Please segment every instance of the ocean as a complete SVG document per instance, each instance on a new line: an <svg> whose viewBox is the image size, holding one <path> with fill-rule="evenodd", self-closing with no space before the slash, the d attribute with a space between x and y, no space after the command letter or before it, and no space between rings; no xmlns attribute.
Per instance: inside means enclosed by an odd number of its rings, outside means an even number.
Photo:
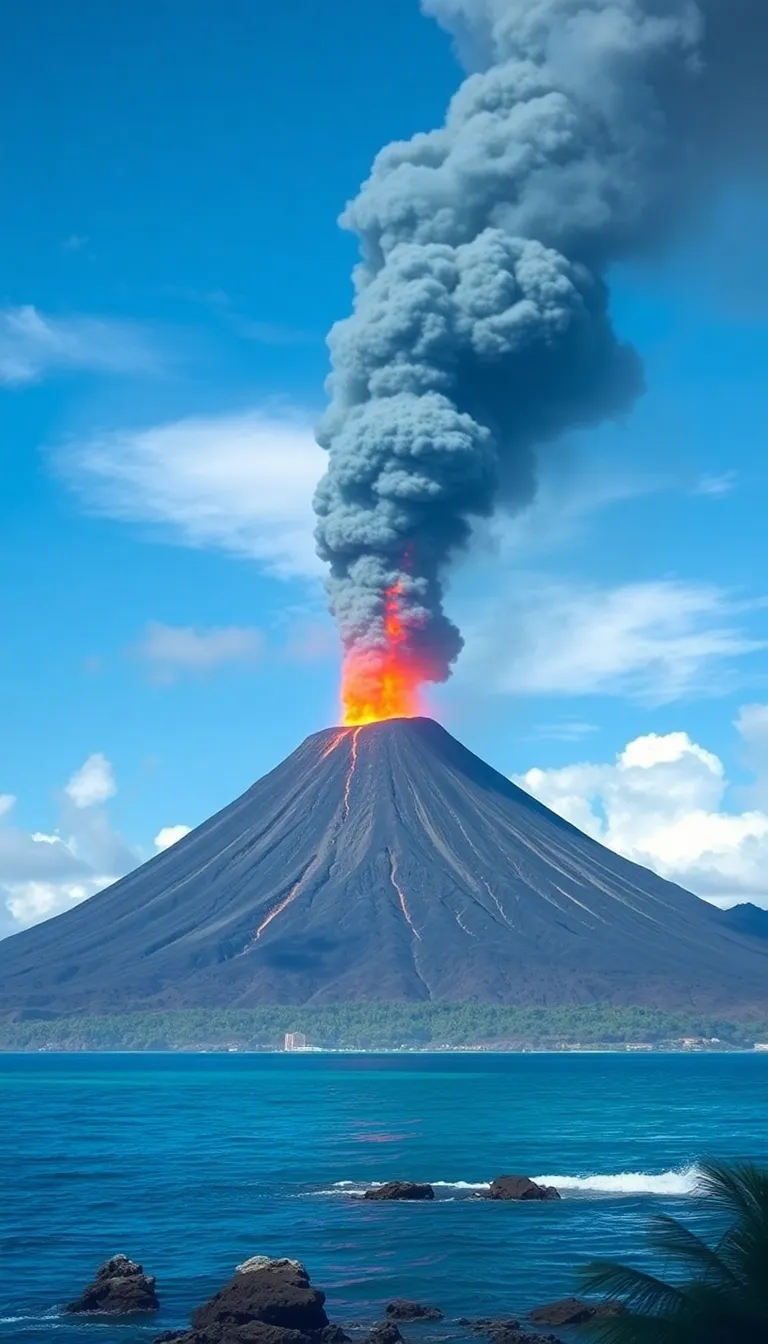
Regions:
<svg viewBox="0 0 768 1344"><path fill-rule="evenodd" d="M328 1297L328 1316L342 1325L374 1321L396 1295L436 1305L447 1314L444 1326L404 1330L411 1340L462 1336L457 1317L524 1312L574 1289L573 1270L594 1256L643 1260L643 1232L652 1213L671 1211L707 1231L712 1216L692 1199L698 1161L707 1156L768 1160L768 1054L628 1055L607 1053L496 1055L0 1055L0 1113L3 1139L0 1196L0 1339L20 1344L148 1344L160 1331L185 1326L191 1310L219 1288L241 1260L258 1253L299 1258ZM118 1324L62 1317L58 1307L78 1294L102 1260L122 1251L156 1275L163 1309L152 1322ZM498 1205L473 1198L490 1178L520 1172L559 1187L562 1203ZM368 1185L394 1178L432 1181L439 1196L433 1204L372 1204L353 1198Z"/></svg>

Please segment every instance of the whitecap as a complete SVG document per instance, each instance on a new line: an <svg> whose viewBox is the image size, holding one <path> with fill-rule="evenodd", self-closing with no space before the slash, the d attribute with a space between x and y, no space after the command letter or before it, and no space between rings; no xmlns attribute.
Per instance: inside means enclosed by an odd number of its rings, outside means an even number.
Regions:
<svg viewBox="0 0 768 1344"><path fill-rule="evenodd" d="M609 1174L596 1173L572 1176L559 1174L533 1177L537 1184L554 1186L560 1193L622 1195L691 1196L696 1193L701 1174L698 1167L692 1165L684 1168L655 1173L633 1171Z"/></svg>
<svg viewBox="0 0 768 1344"><path fill-rule="evenodd" d="M539 1185L554 1186L562 1195L596 1194L620 1196L649 1195L662 1197L695 1196L700 1179L700 1170L695 1164L683 1168L669 1170L658 1173L631 1171L604 1174L596 1173L574 1175L560 1174L537 1175L531 1178ZM313 1191L313 1195L336 1196L362 1196L366 1190L378 1188L386 1182L372 1180L364 1184L353 1180L340 1180L330 1188ZM481 1192L489 1190L490 1181L436 1180L427 1182L437 1190Z"/></svg>

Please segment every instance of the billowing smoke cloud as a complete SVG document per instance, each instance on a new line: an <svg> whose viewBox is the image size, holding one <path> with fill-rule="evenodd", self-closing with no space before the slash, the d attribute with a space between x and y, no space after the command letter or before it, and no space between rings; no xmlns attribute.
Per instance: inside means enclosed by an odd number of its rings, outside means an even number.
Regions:
<svg viewBox="0 0 768 1344"><path fill-rule="evenodd" d="M387 595L395 586L407 633L403 652L423 678L443 681L461 647L461 636L444 614L442 581L449 559L469 540L473 520L490 514L498 502L521 508L535 496L538 457L558 435L627 412L642 389L641 363L612 329L605 275L611 264L646 244L677 219L717 162L722 168L760 89L766 49L765 0L422 0L422 9L452 32L469 74L450 104L443 128L386 146L341 222L360 237L354 313L331 330L331 404L318 432L330 463L315 500L319 554L330 564L329 593L346 650L373 660L386 643Z"/></svg>

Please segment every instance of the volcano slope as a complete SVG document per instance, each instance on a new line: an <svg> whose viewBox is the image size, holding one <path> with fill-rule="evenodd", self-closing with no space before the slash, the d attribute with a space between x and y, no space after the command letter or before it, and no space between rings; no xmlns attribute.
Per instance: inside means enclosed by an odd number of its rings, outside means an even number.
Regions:
<svg viewBox="0 0 768 1344"><path fill-rule="evenodd" d="M317 733L250 790L184 839L99 895L58 917L0 943L0 1010L41 1009L58 1013L362 1001L446 1000L552 1005L592 1003L751 1012L768 1006L768 944L729 929L721 911L596 844L487 766L430 719L409 719Z"/></svg>

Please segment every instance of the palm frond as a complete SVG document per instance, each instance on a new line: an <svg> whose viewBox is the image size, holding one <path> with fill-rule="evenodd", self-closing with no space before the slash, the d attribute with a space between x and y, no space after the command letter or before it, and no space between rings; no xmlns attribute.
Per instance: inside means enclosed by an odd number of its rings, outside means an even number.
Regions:
<svg viewBox="0 0 768 1344"><path fill-rule="evenodd" d="M701 1164L697 1193L710 1206L715 1206L734 1222L747 1218L762 1223L768 1221L768 1172L751 1163L727 1164L710 1159Z"/></svg>
<svg viewBox="0 0 768 1344"><path fill-rule="evenodd" d="M740 1280L730 1267L721 1257L717 1248L712 1247L678 1220L668 1215L655 1216L651 1223L648 1238L649 1246L692 1270L706 1279L725 1288L739 1287Z"/></svg>
<svg viewBox="0 0 768 1344"><path fill-rule="evenodd" d="M751 1164L744 1163L729 1167L724 1164L709 1162L702 1167L702 1180L699 1189L707 1204L730 1214L731 1223L715 1248L719 1259L742 1285L750 1284L753 1291L757 1285L761 1285L763 1298L768 1296L768 1172Z"/></svg>
<svg viewBox="0 0 768 1344"><path fill-rule="evenodd" d="M642 1270L607 1260L597 1260L586 1266L579 1274L580 1285L584 1292L598 1294L619 1301L629 1310L643 1316L663 1318L675 1312L681 1304L683 1295L680 1289Z"/></svg>
<svg viewBox="0 0 768 1344"><path fill-rule="evenodd" d="M688 1344L673 1321L627 1312L613 1317L595 1318L580 1329L580 1333L599 1344Z"/></svg>
<svg viewBox="0 0 768 1344"><path fill-rule="evenodd" d="M674 1283L638 1269L607 1261L597 1261L586 1267L579 1276L583 1289L620 1302L626 1310L615 1317L597 1317L584 1330L600 1344L735 1344L739 1341L768 1344L768 1172L748 1163L730 1165L712 1161L703 1164L698 1192L709 1214L729 1225L713 1245L673 1217L661 1214L652 1220L648 1239L651 1250L668 1261L680 1278Z"/></svg>

